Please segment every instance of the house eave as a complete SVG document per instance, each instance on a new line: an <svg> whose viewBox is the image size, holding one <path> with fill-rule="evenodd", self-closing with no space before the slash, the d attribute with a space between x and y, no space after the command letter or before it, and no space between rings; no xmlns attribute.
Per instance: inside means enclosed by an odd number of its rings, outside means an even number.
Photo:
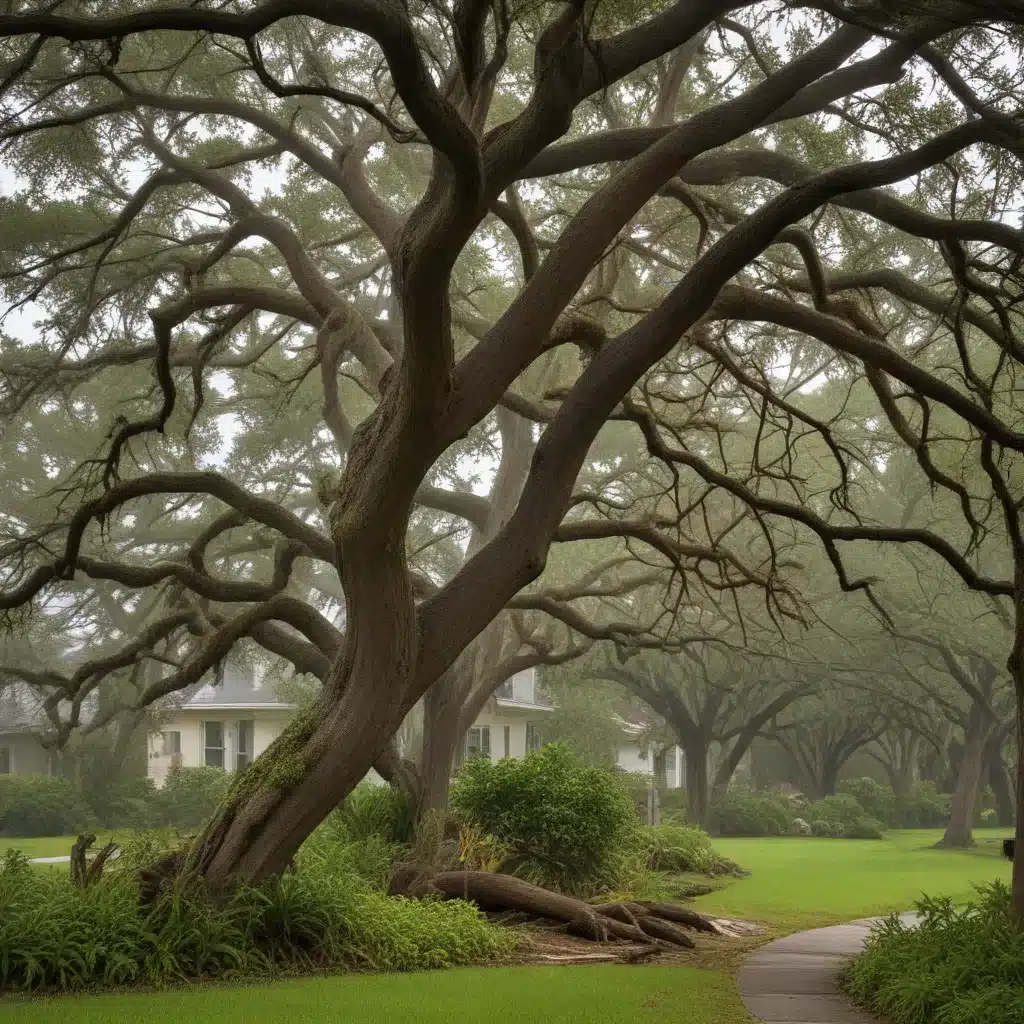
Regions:
<svg viewBox="0 0 1024 1024"><path fill-rule="evenodd" d="M261 710L277 710L285 712L297 711L298 705L294 704L272 703L233 703L219 702L217 703L187 704L175 710L179 712L230 710L236 711Z"/></svg>
<svg viewBox="0 0 1024 1024"><path fill-rule="evenodd" d="M553 706L526 702L517 701L505 698L496 698L496 702L498 706L511 709L520 710L544 712L551 712L554 710Z"/></svg>

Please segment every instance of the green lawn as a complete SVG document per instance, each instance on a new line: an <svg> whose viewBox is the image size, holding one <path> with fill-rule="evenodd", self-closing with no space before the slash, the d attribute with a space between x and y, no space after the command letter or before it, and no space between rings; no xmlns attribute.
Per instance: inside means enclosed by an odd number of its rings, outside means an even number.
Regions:
<svg viewBox="0 0 1024 1024"><path fill-rule="evenodd" d="M738 839L715 839L716 848L752 873L751 877L734 881L722 890L696 901L697 908L707 913L763 921L779 931L793 931L910 909L923 892L931 896L948 896L959 902L972 898L972 884L1010 878L1011 866L1001 855L999 839L1010 833L1005 830L975 830L979 845L969 852L933 849L942 832L934 830L892 832L884 841L864 841L808 838Z"/></svg>
<svg viewBox="0 0 1024 1024"><path fill-rule="evenodd" d="M289 1019L295 1022L343 1019L347 1024L378 1024L403 1019L432 1024L511 1013L521 1024L577 1024L675 1020L682 1024L746 1024L748 1020L729 972L673 967L625 966L464 969L426 974L321 978L254 986L203 986L165 992L65 997L48 1000L0 1002L0 1016L11 1022L97 1024L128 1018L136 1024L161 1024L169 1018L187 1024L251 1018ZM940 831L895 832L882 842L800 838L715 840L717 848L752 872L749 878L729 881L721 890L696 902L704 912L763 921L777 934L906 909L923 893L968 900L974 883L1010 878L1010 865L1000 858L999 841L1006 830L978 830L979 847L971 851L934 850ZM56 855L69 850L72 839L7 840L34 856Z"/></svg>
<svg viewBox="0 0 1024 1024"><path fill-rule="evenodd" d="M9 848L18 849L31 858L69 855L73 844L78 836L59 836L57 837L22 838L0 838L0 856Z"/></svg>
<svg viewBox="0 0 1024 1024"><path fill-rule="evenodd" d="M106 1024L129 1019L134 1024L163 1024L170 1019L186 1024L213 1024L254 1019L299 1022L343 1021L347 1024L388 1024L405 1020L423 1024L450 1024L455 1021L494 1019L498 1015L529 1024L630 1024L634 1022L675 1020L683 1024L745 1024L749 1020L731 978L722 973L670 967L628 967L603 965L579 968L554 967L463 969L427 974L340 977L236 988L208 987L150 994L96 995L0 1005L5 1020L30 1024Z"/></svg>

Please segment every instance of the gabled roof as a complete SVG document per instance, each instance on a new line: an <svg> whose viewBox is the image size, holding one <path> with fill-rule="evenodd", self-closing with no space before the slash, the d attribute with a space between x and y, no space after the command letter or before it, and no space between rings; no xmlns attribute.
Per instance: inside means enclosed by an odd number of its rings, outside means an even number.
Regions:
<svg viewBox="0 0 1024 1024"><path fill-rule="evenodd" d="M43 722L42 706L45 698L42 694L20 681L9 683L0 690L0 734L5 733L31 731L40 727Z"/></svg>
<svg viewBox="0 0 1024 1024"><path fill-rule="evenodd" d="M0 691L0 733L36 732L51 731L53 726L43 709L46 698L52 693L52 689L42 690L18 680L5 685ZM98 694L94 692L86 696L80 709L79 724L87 724L96 713ZM67 721L69 706L65 703L58 707L58 713L63 711L62 718Z"/></svg>
<svg viewBox="0 0 1024 1024"><path fill-rule="evenodd" d="M180 706L178 710L214 710L277 709L290 711L296 708L295 704L280 700L271 686L262 686L249 669L229 665L224 668L222 682L211 678L194 690Z"/></svg>

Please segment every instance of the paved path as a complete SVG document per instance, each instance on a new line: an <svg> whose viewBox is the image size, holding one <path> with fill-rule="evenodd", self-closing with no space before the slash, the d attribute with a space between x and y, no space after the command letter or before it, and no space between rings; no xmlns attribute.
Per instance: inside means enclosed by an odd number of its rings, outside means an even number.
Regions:
<svg viewBox="0 0 1024 1024"><path fill-rule="evenodd" d="M747 960L739 975L740 992L748 1011L768 1024L878 1024L871 1016L853 1007L839 991L837 981L838 974L845 961L860 951L874 923L880 919L874 918L791 935L764 946ZM902 916L908 922L915 920L917 915L911 912Z"/></svg>

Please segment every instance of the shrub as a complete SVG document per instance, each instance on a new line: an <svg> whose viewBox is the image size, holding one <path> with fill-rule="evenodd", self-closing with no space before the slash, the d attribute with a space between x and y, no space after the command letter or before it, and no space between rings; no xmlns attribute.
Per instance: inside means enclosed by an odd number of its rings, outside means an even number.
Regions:
<svg viewBox="0 0 1024 1024"><path fill-rule="evenodd" d="M72 782L60 776L34 776L0 775L0 834L22 837L61 835L72 833L84 827L92 816Z"/></svg>
<svg viewBox="0 0 1024 1024"><path fill-rule="evenodd" d="M173 981L261 976L319 968L366 967L379 970L417 970L488 961L507 955L516 943L510 933L490 925L474 907L464 902L419 902L389 897L354 874L334 843L308 842L298 856L295 871L261 887L241 887L223 903L214 907L196 890L174 889L147 908L140 907L135 873L129 868L148 848L144 838L87 891L73 887L64 872L34 872L24 859L10 853L0 866L0 989L37 990L137 984L161 985Z"/></svg>
<svg viewBox="0 0 1024 1024"><path fill-rule="evenodd" d="M713 814L721 834L728 836L777 836L787 833L793 820L793 812L786 798L777 794L731 791L713 807Z"/></svg>
<svg viewBox="0 0 1024 1024"><path fill-rule="evenodd" d="M922 782L914 786L909 794L897 799L898 826L904 828L931 828L944 826L948 820L950 812L951 795L939 793L933 782Z"/></svg>
<svg viewBox="0 0 1024 1024"><path fill-rule="evenodd" d="M228 774L222 769L214 767L186 767L174 766L169 770L164 787L158 792L157 808L160 821L166 825L185 830L198 829L208 820L226 795L230 781Z"/></svg>
<svg viewBox="0 0 1024 1024"><path fill-rule="evenodd" d="M522 759L472 759L463 766L452 789L452 806L462 822L491 835L511 852L505 867L537 884L572 892L595 891L602 886L614 884L623 871L625 859L636 849L638 822L635 808L620 773L590 766L565 746L553 744L532 752Z"/></svg>
<svg viewBox="0 0 1024 1024"><path fill-rule="evenodd" d="M843 837L851 839L867 839L872 840L885 838L885 825L876 819L863 817L852 825L845 828Z"/></svg>
<svg viewBox="0 0 1024 1024"><path fill-rule="evenodd" d="M801 818L795 818L790 826L789 834L799 836L806 836L811 835L813 831L810 823Z"/></svg>
<svg viewBox="0 0 1024 1024"><path fill-rule="evenodd" d="M846 792L831 796L825 797L811 804L808 809L808 815L813 820L823 821L837 824L842 826L844 830L855 825L858 821L866 817L865 811L856 798Z"/></svg>
<svg viewBox="0 0 1024 1024"><path fill-rule="evenodd" d="M99 824L105 828L116 829L150 829L161 823L160 793L156 789L152 779L144 776L125 776L109 782L106 786L93 786L84 794L89 806Z"/></svg>
<svg viewBox="0 0 1024 1024"><path fill-rule="evenodd" d="M712 876L742 873L733 862L721 857L713 847L709 835L700 827L663 824L659 826L642 828L640 834L647 870L680 873L697 873Z"/></svg>
<svg viewBox="0 0 1024 1024"><path fill-rule="evenodd" d="M917 907L922 916L917 927L907 927L894 915L873 931L863 952L844 969L842 986L855 1002L897 1024L917 1024L929 1020L942 1024L1017 1024L1024 1019L1024 934L1013 928L1010 893L1007 886L997 883L981 888L977 902L958 912L949 899L923 899Z"/></svg>
<svg viewBox="0 0 1024 1024"><path fill-rule="evenodd" d="M845 781L839 785L839 792L855 798L866 816L877 820L890 827L898 826L898 800L895 793L891 787L880 783L868 777L864 777Z"/></svg>
<svg viewBox="0 0 1024 1024"><path fill-rule="evenodd" d="M840 822L823 819L816 819L811 822L812 832L814 836L826 838L841 838L844 834L844 826Z"/></svg>
<svg viewBox="0 0 1024 1024"><path fill-rule="evenodd" d="M364 781L353 790L334 813L339 827L354 841L376 836L395 844L407 844L412 840L415 823L414 814L406 796L402 791L389 785L377 785Z"/></svg>

